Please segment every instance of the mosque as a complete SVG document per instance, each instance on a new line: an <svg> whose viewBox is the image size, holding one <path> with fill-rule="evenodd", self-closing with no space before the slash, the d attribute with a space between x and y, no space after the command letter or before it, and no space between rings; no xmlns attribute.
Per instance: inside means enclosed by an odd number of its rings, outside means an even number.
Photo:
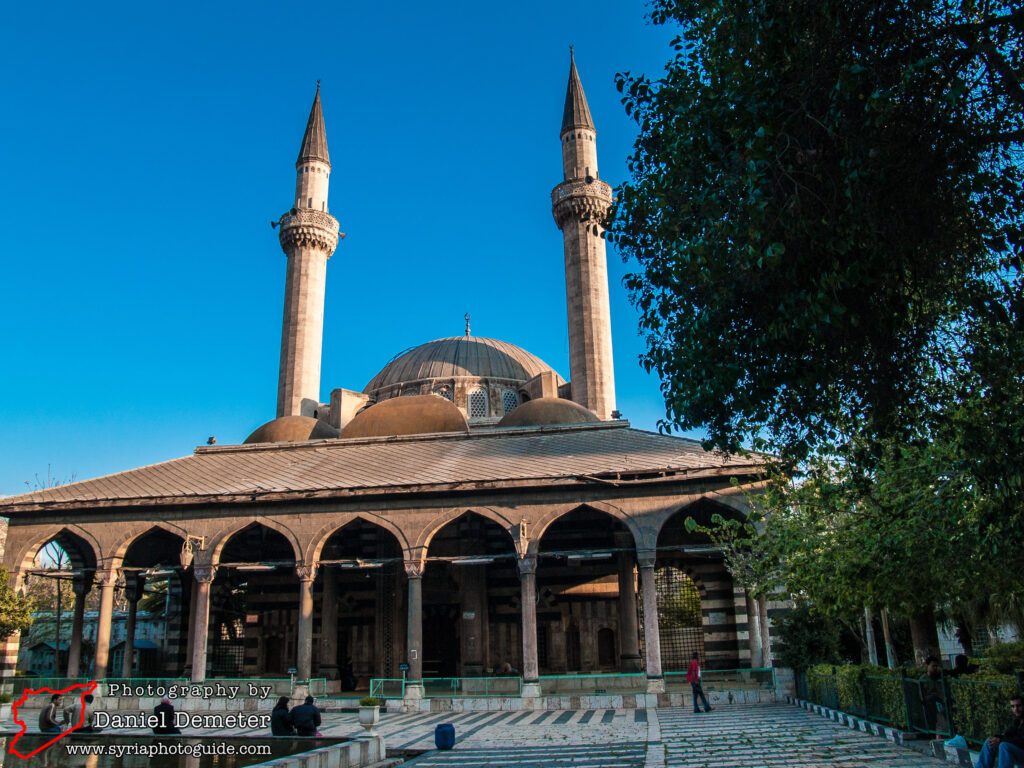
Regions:
<svg viewBox="0 0 1024 768"><path fill-rule="evenodd" d="M762 477L755 457L726 457L704 451L696 441L636 430L616 410L606 253L599 225L612 200L611 187L598 176L596 130L576 66L571 62L561 128L562 180L551 192L553 217L563 236L569 347L569 380L530 352L503 341L473 336L468 321L464 335L427 342L393 358L361 389L334 388L322 403L320 369L327 263L343 236L327 204L331 165L318 85L299 154L294 204L275 224L287 262L276 418L260 426L241 445L207 445L180 459L1 500L0 514L9 519L4 561L16 585L23 584L43 546L54 540L70 555L75 601L67 664L69 677L85 669L95 679L131 676L131 653L111 654L110 631L116 592L126 601L129 643L136 609L146 581L167 591L162 673L169 677L321 677L336 691L343 677L405 680L405 697L423 696L423 680L516 675L524 698L538 695L547 676L633 672L648 693L664 692L665 674L683 669L694 651L709 670L769 665L767 605L749 598L726 569L721 552L685 527L686 518L743 517ZM95 643L82 644L86 595L99 592ZM4 674L12 674L19 639L13 635L2 648Z"/></svg>

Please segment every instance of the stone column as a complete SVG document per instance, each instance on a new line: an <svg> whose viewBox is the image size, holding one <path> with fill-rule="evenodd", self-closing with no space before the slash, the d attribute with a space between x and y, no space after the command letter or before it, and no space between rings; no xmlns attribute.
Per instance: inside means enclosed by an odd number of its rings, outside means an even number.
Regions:
<svg viewBox="0 0 1024 768"><path fill-rule="evenodd" d="M522 640L523 646L523 697L536 697L540 695L537 637L536 602L536 573L537 557L529 556L520 559L518 563L521 577Z"/></svg>
<svg viewBox="0 0 1024 768"><path fill-rule="evenodd" d="M183 673L183 677L191 678L192 664L194 650L195 630L194 632L198 591L194 577L188 586L189 597L188 620L188 624L186 630L186 649ZM183 572L182 577L183 584L185 581L185 575Z"/></svg>
<svg viewBox="0 0 1024 768"><path fill-rule="evenodd" d="M72 586L75 597L72 625L72 633L69 648L67 674L68 678L76 678L80 676L82 639L83 639L85 604L87 594L92 585L92 573L74 577Z"/></svg>
<svg viewBox="0 0 1024 768"><path fill-rule="evenodd" d="M770 668L774 666L772 657L770 633L770 622L767 609L767 597L763 595L757 601L761 637L762 657L762 666L766 668Z"/></svg>
<svg viewBox="0 0 1024 768"><path fill-rule="evenodd" d="M655 573L656 553L652 550L637 553L640 573L643 606L646 661L646 671L648 680L647 693L661 693L665 691L661 662L660 640Z"/></svg>
<svg viewBox="0 0 1024 768"><path fill-rule="evenodd" d="M216 566L194 566L194 582L193 589L196 594L195 605L195 610L192 616L191 640L192 646L192 669L191 678L192 682L203 682L206 678L209 624L210 614L210 589L215 576Z"/></svg>
<svg viewBox="0 0 1024 768"><path fill-rule="evenodd" d="M337 636L338 609L337 600L337 570L333 567L326 567L321 571L322 589L321 614L320 659L319 673L329 680L335 680L339 678Z"/></svg>
<svg viewBox="0 0 1024 768"><path fill-rule="evenodd" d="M422 578L425 565L419 561L404 561L408 584L407 652L409 669L407 677L406 699L421 699L423 693L422 678Z"/></svg>
<svg viewBox="0 0 1024 768"><path fill-rule="evenodd" d="M98 570L95 575L96 580L100 587L100 601L93 673L93 678L98 681L102 680L107 677L113 606L113 594L118 575L116 569Z"/></svg>
<svg viewBox="0 0 1024 768"><path fill-rule="evenodd" d="M299 579L299 613L297 645L297 677L301 680L310 680L312 667L313 603L313 588L316 572L316 564L304 564L296 567L296 572Z"/></svg>
<svg viewBox="0 0 1024 768"><path fill-rule="evenodd" d="M620 657L620 671L624 673L633 673L642 671L642 663L639 648L636 595L636 585L634 565L634 544L630 533L615 533L615 546L619 550L617 554L618 576L618 618Z"/></svg>
<svg viewBox="0 0 1024 768"><path fill-rule="evenodd" d="M136 629L138 601L143 595L143 590L145 581L145 577L129 572L126 577L125 595L128 605L128 613L126 627L125 643L121 673L121 678L132 678L134 651L134 641Z"/></svg>
<svg viewBox="0 0 1024 768"><path fill-rule="evenodd" d="M748 635L748 643L750 654L750 668L762 668L762 649L760 623L760 618L758 610L757 602L747 593L745 597L745 602L747 615Z"/></svg>

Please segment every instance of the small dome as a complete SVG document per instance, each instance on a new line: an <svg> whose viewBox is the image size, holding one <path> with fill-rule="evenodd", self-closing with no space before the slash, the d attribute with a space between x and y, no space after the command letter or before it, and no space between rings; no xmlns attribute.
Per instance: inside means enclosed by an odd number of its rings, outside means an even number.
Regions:
<svg viewBox="0 0 1024 768"><path fill-rule="evenodd" d="M598 422L600 418L593 412L581 405L566 399L554 397L545 397L528 401L505 415L498 423L497 427L520 427Z"/></svg>
<svg viewBox="0 0 1024 768"><path fill-rule="evenodd" d="M389 436L443 432L468 432L466 419L455 405L439 395L430 394L396 398L375 404L358 413L341 431L341 438Z"/></svg>
<svg viewBox="0 0 1024 768"><path fill-rule="evenodd" d="M364 388L365 393L372 394L383 388L408 382L459 377L474 377L509 380L524 383L538 374L551 369L545 362L519 347L499 340L469 336L460 336L435 340L416 347L400 355L385 366ZM558 384L565 383L559 376Z"/></svg>
<svg viewBox="0 0 1024 768"><path fill-rule="evenodd" d="M312 417L304 416L283 416L275 419L262 425L245 439L244 444L300 441L331 438L339 437L339 430L323 421Z"/></svg>

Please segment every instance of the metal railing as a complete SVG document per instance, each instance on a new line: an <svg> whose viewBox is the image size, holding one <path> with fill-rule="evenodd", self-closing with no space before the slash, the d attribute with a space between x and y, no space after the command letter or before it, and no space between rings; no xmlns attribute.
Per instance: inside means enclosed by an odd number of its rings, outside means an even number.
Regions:
<svg viewBox="0 0 1024 768"><path fill-rule="evenodd" d="M1011 678L1001 681L964 679L944 677L937 680L909 675L905 669L890 675L872 675L854 668L834 668L830 673L812 669L797 679L798 696L824 706L902 730L932 735L937 738L948 738L955 734L963 735L970 743L979 744L992 734L1002 732L1009 717L1008 700L1019 692L1018 683Z"/></svg>
<svg viewBox="0 0 1024 768"><path fill-rule="evenodd" d="M10 696L13 701L17 701L26 690L40 690L47 689L55 691L64 690L72 686L86 684L93 682L88 678L48 677L19 677L8 677L0 680L0 693Z"/></svg>
<svg viewBox="0 0 1024 768"><path fill-rule="evenodd" d="M755 689L774 690L776 683L774 668L741 668L739 669L713 670L702 670L702 685L705 690L734 689ZM664 674L666 690L689 690L690 686L686 680L687 672L668 672Z"/></svg>
<svg viewBox="0 0 1024 768"><path fill-rule="evenodd" d="M403 698L405 694L405 678L401 679L371 679L370 684L369 695L376 698L383 699L392 699Z"/></svg>
<svg viewBox="0 0 1024 768"><path fill-rule="evenodd" d="M455 677L451 678L422 678L424 698L503 697L521 695L522 681L521 677Z"/></svg>
<svg viewBox="0 0 1024 768"><path fill-rule="evenodd" d="M539 675L541 693L545 695L563 695L641 693L646 691L646 675L642 673L559 675Z"/></svg>

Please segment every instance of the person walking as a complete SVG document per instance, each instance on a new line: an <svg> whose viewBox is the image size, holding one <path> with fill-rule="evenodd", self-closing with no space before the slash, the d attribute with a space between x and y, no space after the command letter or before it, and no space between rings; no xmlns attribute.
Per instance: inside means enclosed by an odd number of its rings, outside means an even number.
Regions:
<svg viewBox="0 0 1024 768"><path fill-rule="evenodd" d="M693 699L694 712L699 714L698 699L698 695L703 703L705 712L710 712L714 709L709 705L702 688L701 671L698 652L694 652L687 673L687 682L691 684Z"/></svg>

